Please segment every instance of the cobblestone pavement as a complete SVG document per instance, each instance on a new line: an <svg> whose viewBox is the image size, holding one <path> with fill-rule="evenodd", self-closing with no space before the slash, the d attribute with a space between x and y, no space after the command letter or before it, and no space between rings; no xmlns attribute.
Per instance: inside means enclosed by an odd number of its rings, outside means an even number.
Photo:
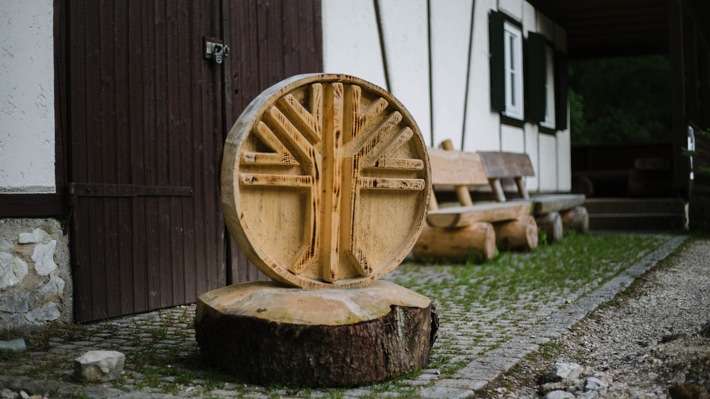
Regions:
<svg viewBox="0 0 710 399"><path fill-rule="evenodd" d="M86 325L67 327L28 337L28 351L9 358L0 358L0 388L53 397L126 398L170 398L174 397L251 398L300 397L323 398L411 397L424 398L469 398L526 356L560 335L602 303L606 302L679 246L686 236L660 236L661 245L643 254L635 264L593 284L561 292L544 290L523 296L502 306L497 300L476 304L461 303L468 285L455 286L459 289L436 293L432 288L443 281L456 278L445 266L401 267L386 278L432 297L441 319L439 337L432 351L432 361L429 369L385 383L350 389L292 389L285 387L263 387L238 383L225 375L201 366L193 329L194 305L184 306ZM80 384L71 380L72 360L87 351L97 349L122 351L126 356L126 368L120 380L102 384Z"/></svg>

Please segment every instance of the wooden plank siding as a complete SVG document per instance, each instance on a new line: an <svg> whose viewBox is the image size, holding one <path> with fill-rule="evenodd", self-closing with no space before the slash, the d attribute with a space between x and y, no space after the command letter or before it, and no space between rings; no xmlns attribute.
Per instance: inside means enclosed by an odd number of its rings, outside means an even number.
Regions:
<svg viewBox="0 0 710 399"><path fill-rule="evenodd" d="M219 192L219 177L223 140L237 117L254 97L276 82L294 74L322 71L320 1L274 1L167 0L117 1L67 0L59 2L66 12L63 63L66 69L68 176L70 191L71 258L74 276L76 320L81 322L152 310L195 301L197 294L231 283L266 279L235 246L223 225ZM233 51L221 66L203 57L203 37L223 38Z"/></svg>
<svg viewBox="0 0 710 399"><path fill-rule="evenodd" d="M145 311L193 301L198 293L227 284L224 233L218 201L218 167L224 133L220 104L222 83L221 70L202 58L202 36L219 35L219 2L214 0L196 2L159 0L138 2L73 0L69 2L69 68L70 180L74 189L72 227L72 260L75 279L75 315L79 322ZM107 187L104 194L86 195L82 187ZM191 195L174 194L184 187L190 188Z"/></svg>
<svg viewBox="0 0 710 399"><path fill-rule="evenodd" d="M320 0L294 1L273 1L250 0L238 2L223 2L224 26L224 40L231 48L231 52L225 61L225 111L228 131L247 105L261 92L276 83L288 77L303 73L322 72L323 66L322 53L321 8ZM230 269L230 283L236 283L267 279L244 255L234 241L230 239L229 247Z"/></svg>

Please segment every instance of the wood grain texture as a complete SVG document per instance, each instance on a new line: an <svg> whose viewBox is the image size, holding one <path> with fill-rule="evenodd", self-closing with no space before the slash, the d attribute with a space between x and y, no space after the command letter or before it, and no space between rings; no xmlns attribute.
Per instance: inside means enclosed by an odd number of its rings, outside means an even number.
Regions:
<svg viewBox="0 0 710 399"><path fill-rule="evenodd" d="M432 184L437 185L487 185L488 181L483 171L481 162L479 156L475 153L471 153L456 151L450 151L434 148L428 148L432 172Z"/></svg>
<svg viewBox="0 0 710 399"><path fill-rule="evenodd" d="M536 218L536 222L538 226L538 229L544 231L546 236L546 241L549 243L557 243L561 241L563 237L563 227L562 220L558 212L550 212L537 217Z"/></svg>
<svg viewBox="0 0 710 399"><path fill-rule="evenodd" d="M564 229L572 230L584 234L588 233L589 229L589 217L588 212L586 208L582 206L575 206L577 207L560 212L562 222Z"/></svg>
<svg viewBox="0 0 710 399"><path fill-rule="evenodd" d="M280 286L273 282L239 284L215 290L199 296L195 325L196 337L204 357L222 370L252 383L265 384L297 384L303 386L353 386L382 381L396 375L422 368L428 363L429 351L435 340L438 321L429 299L390 282L378 281L367 287L350 289L302 290Z"/></svg>
<svg viewBox="0 0 710 399"><path fill-rule="evenodd" d="M226 140L222 169L222 202L227 226L239 245L253 263L270 278L288 284L308 288L324 288L366 286L398 265L411 249L423 225L431 184L429 163L424 142L418 127L405 107L387 92L363 80L344 75L308 74L289 78L267 89L249 104L235 124Z"/></svg>
<svg viewBox="0 0 710 399"><path fill-rule="evenodd" d="M523 251L535 249L538 245L538 236L537 225L534 217L530 215L526 215L520 217L515 220L493 223L496 234L496 242L499 249L504 250L518 250Z"/></svg>
<svg viewBox="0 0 710 399"><path fill-rule="evenodd" d="M564 210L571 209L575 207L583 205L585 200L585 196L581 194L551 194L547 195L539 195L531 197L534 204L533 211L535 215L539 215L551 212L558 212Z"/></svg>
<svg viewBox="0 0 710 399"><path fill-rule="evenodd" d="M478 152L486 175L489 179L494 178L512 178L520 176L534 176L535 174L533 166L528 155L524 153L500 152Z"/></svg>
<svg viewBox="0 0 710 399"><path fill-rule="evenodd" d="M465 261L472 258L482 257L483 259L490 260L496 255L496 244L495 231L491 223L475 222L467 226L459 228L448 228L425 226L412 252L415 259L446 259L456 261Z"/></svg>
<svg viewBox="0 0 710 399"><path fill-rule="evenodd" d="M495 203L477 204L478 205L452 207L429 211L427 218L427 223L432 226L439 227L460 227L469 225L476 222L495 222L516 219L521 216L530 214L532 203L522 202Z"/></svg>

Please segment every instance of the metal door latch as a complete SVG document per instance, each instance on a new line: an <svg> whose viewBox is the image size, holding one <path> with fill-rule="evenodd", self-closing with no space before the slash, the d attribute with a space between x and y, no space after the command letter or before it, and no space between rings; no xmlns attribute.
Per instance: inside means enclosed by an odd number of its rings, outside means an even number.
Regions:
<svg viewBox="0 0 710 399"><path fill-rule="evenodd" d="M204 58L213 60L216 64L220 64L224 61L222 60L229 55L230 49L228 45L224 44L221 40L212 38L204 38Z"/></svg>

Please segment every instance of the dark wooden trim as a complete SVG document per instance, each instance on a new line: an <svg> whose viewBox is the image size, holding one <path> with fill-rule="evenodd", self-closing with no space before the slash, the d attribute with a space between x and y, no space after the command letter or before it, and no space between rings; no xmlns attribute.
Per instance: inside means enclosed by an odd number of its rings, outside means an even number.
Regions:
<svg viewBox="0 0 710 399"><path fill-rule="evenodd" d="M524 41L524 48L525 73L524 77L525 97L525 120L536 124L545 120L547 97L546 89L547 67L546 53L548 45L548 40L544 35L534 32L528 32L527 40Z"/></svg>
<svg viewBox="0 0 710 399"><path fill-rule="evenodd" d="M568 57L564 52L559 51L555 51L554 57L555 79L555 130L564 130L568 128L568 106L569 108L568 93L569 86Z"/></svg>
<svg viewBox="0 0 710 399"><path fill-rule="evenodd" d="M680 0L668 0L669 40L669 52L671 71L671 85L672 129L673 151L673 185L675 190L686 199L689 195L689 160L683 156L680 149L687 145L686 98L685 66L684 55L683 8Z"/></svg>
<svg viewBox="0 0 710 399"><path fill-rule="evenodd" d="M525 121L523 120L518 119L510 117L504 114L500 114L500 122L503 124L516 127L523 128L525 124Z"/></svg>
<svg viewBox="0 0 710 399"><path fill-rule="evenodd" d="M382 59L383 59L383 65L385 82L386 86L385 89L391 92L391 82L390 78L386 47L385 42L382 18L380 8L379 0L373 0L374 9L375 11L378 34L379 41Z"/></svg>
<svg viewBox="0 0 710 399"><path fill-rule="evenodd" d="M46 217L65 217L68 211L68 202L63 194L0 194L0 218L12 218L31 217L35 218Z"/></svg>
<svg viewBox="0 0 710 399"><path fill-rule="evenodd" d="M170 197L193 196L193 188L189 186L141 186L126 184L109 184L87 183L70 183L70 195L86 197Z"/></svg>
<svg viewBox="0 0 710 399"><path fill-rule="evenodd" d="M473 0L471 6L471 12L469 28L467 63L465 87L465 91L463 109L464 111L463 116L461 142L461 150L465 149L465 141L467 125L467 112L469 100L470 82L472 65L473 43L473 39L475 15L476 0ZM435 145L432 139L432 145ZM433 113L432 115L432 122L433 120ZM432 136L433 134L433 128L432 130Z"/></svg>
<svg viewBox="0 0 710 399"><path fill-rule="evenodd" d="M492 110L496 112L501 113L505 111L505 91L504 60L503 25L505 18L503 13L495 11L490 11L488 20L489 27L489 49L490 57L489 61L490 89L490 105Z"/></svg>
<svg viewBox="0 0 710 399"><path fill-rule="evenodd" d="M69 26L68 13L68 0L55 0L53 6L54 17L53 19L54 47L55 99L55 179L56 191L64 194L68 175L67 161L68 157L68 108L69 102L68 89L68 63L67 59L68 53L67 27Z"/></svg>

